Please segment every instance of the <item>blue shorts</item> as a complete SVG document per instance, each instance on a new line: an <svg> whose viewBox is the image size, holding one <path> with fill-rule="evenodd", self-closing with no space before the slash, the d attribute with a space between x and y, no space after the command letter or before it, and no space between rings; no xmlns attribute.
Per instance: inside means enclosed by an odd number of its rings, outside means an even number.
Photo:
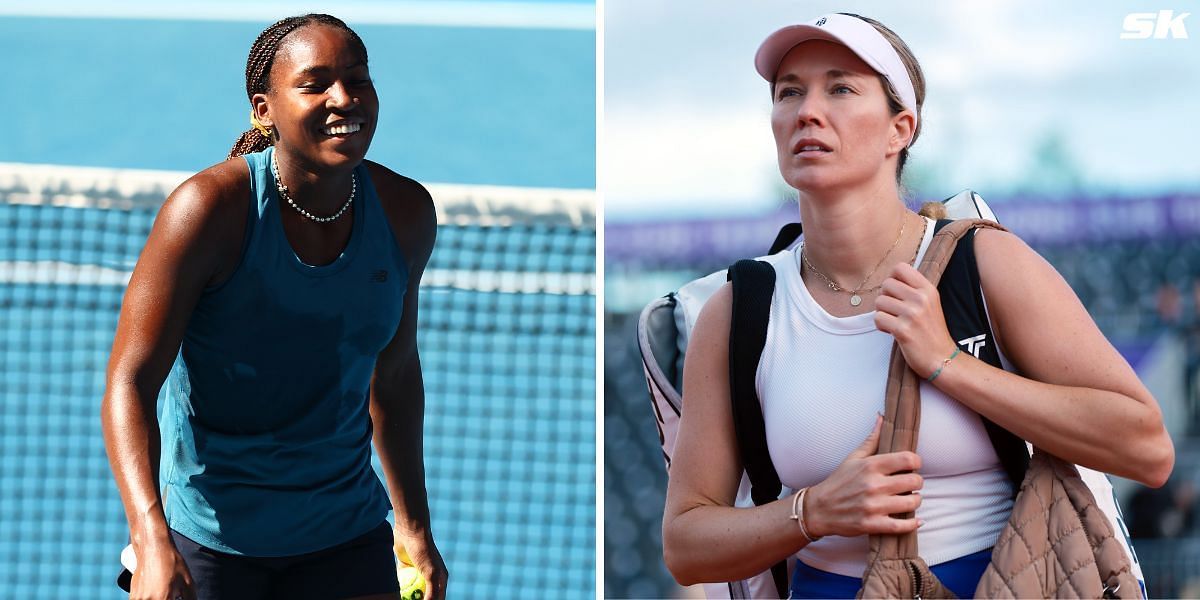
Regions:
<svg viewBox="0 0 1200 600"><path fill-rule="evenodd" d="M797 561L790 588L789 598L794 599L821 598L855 598L862 585L862 579L826 572ZM936 565L930 568L946 588L953 592L958 598L972 598L979 581L991 559L992 548Z"/></svg>
<svg viewBox="0 0 1200 600"><path fill-rule="evenodd" d="M398 594L399 587L397 579L391 526L386 522L357 538L330 548L306 554L286 557L252 557L222 553L203 546L172 530L173 541L188 567L196 588L197 600L262 599L300 599L327 600L377 594Z"/></svg>

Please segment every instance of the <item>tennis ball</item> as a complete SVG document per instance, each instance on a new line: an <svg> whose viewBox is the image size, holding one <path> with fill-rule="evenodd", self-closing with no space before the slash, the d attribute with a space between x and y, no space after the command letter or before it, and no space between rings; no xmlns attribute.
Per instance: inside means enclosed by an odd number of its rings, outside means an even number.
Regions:
<svg viewBox="0 0 1200 600"><path fill-rule="evenodd" d="M400 565L397 570L397 573L402 600L422 600L425 595L425 580L416 567Z"/></svg>

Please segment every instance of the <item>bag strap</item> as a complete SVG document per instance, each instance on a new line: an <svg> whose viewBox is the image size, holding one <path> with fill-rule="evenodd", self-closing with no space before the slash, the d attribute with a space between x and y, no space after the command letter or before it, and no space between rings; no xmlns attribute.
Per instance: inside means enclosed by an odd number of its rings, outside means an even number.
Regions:
<svg viewBox="0 0 1200 600"><path fill-rule="evenodd" d="M798 222L793 222L782 226L770 248L767 254L772 255L788 248L802 233L802 224Z"/></svg>
<svg viewBox="0 0 1200 600"><path fill-rule="evenodd" d="M974 246L974 234L969 231L959 241L947 263L938 287L943 313L949 333L963 351L971 353L978 359L996 368L1004 368L990 323L982 290ZM1030 456L1024 440L982 416L981 421L1012 487L1012 496L1014 500L1023 482L1029 463ZM935 232L954 221L943 219L935 223Z"/></svg>
<svg viewBox="0 0 1200 600"><path fill-rule="evenodd" d="M751 496L756 506L777 500L782 490L782 485L769 455L766 438L765 425L755 383L755 374L765 343L776 276L774 268L768 263L754 260L740 260L729 268L727 277L732 283L733 300L729 340L729 366L730 394L734 428L741 460L751 485ZM772 566L771 570L775 585L781 598L788 595L786 560Z"/></svg>
<svg viewBox="0 0 1200 600"><path fill-rule="evenodd" d="M898 344L894 344L891 355L885 398L885 412L877 454L916 450L920 421L920 379L908 366ZM918 269L932 284L937 285L960 239L973 229L980 228L1005 229L994 222L978 219L955 220L942 227L934 235ZM871 535L868 563L894 558L918 558L917 536L916 531L899 535ZM910 512L899 516L910 519L914 514Z"/></svg>
<svg viewBox="0 0 1200 600"><path fill-rule="evenodd" d="M971 352L976 358L998 369L1004 368L988 316L976 259L973 232L969 232L961 238L948 262L938 286L943 311L950 334L964 352ZM1024 440L981 415L981 420L1002 466L1012 485L1012 498L1016 498L1029 465L1030 455ZM953 221L938 221L935 231Z"/></svg>

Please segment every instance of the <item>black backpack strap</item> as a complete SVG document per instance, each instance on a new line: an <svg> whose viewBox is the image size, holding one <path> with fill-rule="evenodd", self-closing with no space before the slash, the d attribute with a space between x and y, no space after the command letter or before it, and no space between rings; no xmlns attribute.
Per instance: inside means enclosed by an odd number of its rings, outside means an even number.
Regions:
<svg viewBox="0 0 1200 600"><path fill-rule="evenodd" d="M740 458L751 483L751 496L756 506L777 500L782 490L782 485L769 455L761 406L755 384L756 371L766 341L771 301L774 292L776 275L774 269L769 263L752 260L741 260L728 269L728 278L732 283L733 298L729 342L729 378L733 420ZM771 568L776 587L781 597L786 597L788 588L786 562L780 562Z"/></svg>
<svg viewBox="0 0 1200 600"><path fill-rule="evenodd" d="M974 229L962 237L948 263L938 287L942 308L950 335L963 352L969 352L979 359L997 368L1003 368L988 317L984 301L974 248ZM1019 490L1030 460L1025 442L1010 432L981 416L983 423L998 457L1012 484L1014 497ZM940 229L952 221L940 219L937 223L935 231Z"/></svg>
<svg viewBox="0 0 1200 600"><path fill-rule="evenodd" d="M793 243L802 233L802 224L798 222L785 224L778 232L775 240L768 251L768 255L773 255L785 249Z"/></svg>

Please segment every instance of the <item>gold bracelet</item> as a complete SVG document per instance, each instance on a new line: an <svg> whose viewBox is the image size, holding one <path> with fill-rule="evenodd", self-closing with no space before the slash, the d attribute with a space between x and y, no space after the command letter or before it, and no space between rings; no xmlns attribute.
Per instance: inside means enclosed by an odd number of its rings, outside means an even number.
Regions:
<svg viewBox="0 0 1200 600"><path fill-rule="evenodd" d="M792 513L789 518L797 522L802 535L810 544L822 538L810 536L805 525L804 512L804 498L809 488L805 487L800 490L793 496L792 507Z"/></svg>

